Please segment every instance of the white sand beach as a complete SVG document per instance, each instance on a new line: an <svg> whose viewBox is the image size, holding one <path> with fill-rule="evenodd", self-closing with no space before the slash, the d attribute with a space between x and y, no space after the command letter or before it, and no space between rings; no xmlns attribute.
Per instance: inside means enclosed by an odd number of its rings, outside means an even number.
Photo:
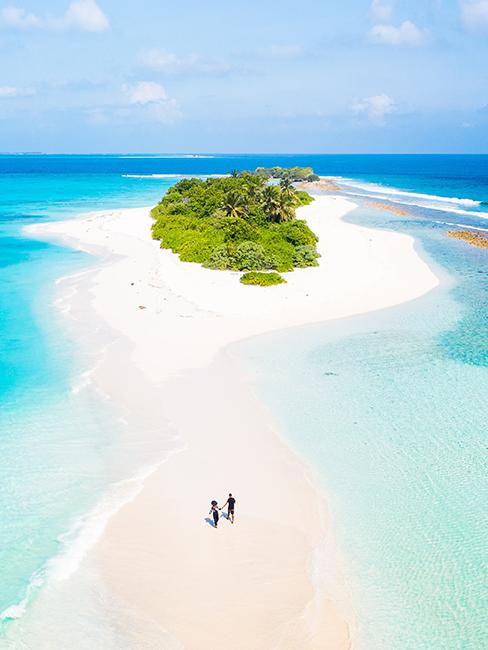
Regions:
<svg viewBox="0 0 488 650"><path fill-rule="evenodd" d="M89 278L80 276L78 292L89 296L90 305L84 316L86 327L101 320L111 329L126 357L124 386L120 385L119 367L108 360L94 377L116 403L127 398L134 416L152 417L140 385L130 379L130 368L161 396L162 411L184 446L147 479L141 493L112 517L94 552L102 576L122 606L134 614L126 629L153 630L145 648L233 649L310 648L344 649L351 647L354 622L327 512L326 495L322 495L310 470L280 436L266 407L254 396L251 379L227 346L244 338L279 329L350 316L399 304L427 293L439 283L437 277L416 252L412 237L348 224L342 219L356 204L338 196L317 196L315 202L297 211L319 237L320 265L316 268L300 269L285 275L287 284L266 288L240 285L238 273L214 271L182 261L151 239L149 208L95 213L73 220L28 227L32 236L62 240L65 244L100 255L101 261ZM238 497L235 526L222 519L217 531L206 522L210 499L224 500L230 490ZM332 579L322 583L314 567L318 549ZM153 641L158 629L164 642ZM154 409L155 431L160 409Z"/></svg>

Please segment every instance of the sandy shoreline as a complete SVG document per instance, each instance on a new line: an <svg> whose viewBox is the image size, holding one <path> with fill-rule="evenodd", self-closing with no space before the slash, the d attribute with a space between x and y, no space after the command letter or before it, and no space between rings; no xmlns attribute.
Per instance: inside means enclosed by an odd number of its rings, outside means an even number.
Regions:
<svg viewBox="0 0 488 650"><path fill-rule="evenodd" d="M297 270L287 276L288 284L265 289L240 285L237 274L211 271L183 262L151 240L148 208L91 214L80 219L28 228L37 237L60 238L69 245L99 254L103 261L85 290L90 292L91 310L86 319L102 319L126 348L128 374L132 363L161 398L156 424L161 410L186 445L147 480L141 493L112 518L95 552L101 573L121 603L135 615L129 625L160 631L163 647L153 640L143 647L230 648L350 648L348 597L312 580L311 564L315 548L330 534L325 503L307 469L280 438L265 407L258 402L227 345L238 340L272 330L343 317L391 306L420 296L439 284L437 278L415 252L413 239L405 235L363 228L341 220L356 205L344 198L323 196L299 211L320 238L321 263L318 268ZM230 489L238 498L238 522L234 528L224 520L219 530L212 529L205 520L209 498L223 499ZM108 364L96 378L108 393L116 393L117 371ZM127 382L133 409L151 420L151 407L137 399L138 387ZM342 575L331 544L325 548L338 585Z"/></svg>

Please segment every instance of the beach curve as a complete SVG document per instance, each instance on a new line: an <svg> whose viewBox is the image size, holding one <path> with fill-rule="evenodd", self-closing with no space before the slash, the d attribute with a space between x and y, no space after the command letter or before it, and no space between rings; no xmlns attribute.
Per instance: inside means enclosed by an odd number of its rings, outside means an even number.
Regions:
<svg viewBox="0 0 488 650"><path fill-rule="evenodd" d="M281 439L266 408L255 399L247 378L228 347L230 343L268 331L364 313L414 299L438 285L438 279L415 251L413 239L401 234L368 229L344 222L342 217L357 206L349 200L323 196L298 211L319 237L320 267L286 273L287 284L271 288L245 287L238 282L239 274L213 271L180 260L151 239L149 209L104 212L69 221L29 228L36 237L62 238L64 243L100 254L104 261L90 282L93 313L88 318L102 318L127 344L127 354L150 381L164 387L165 413L188 447L149 477L141 493L112 518L96 550L101 572L120 599L135 612L135 625L149 619L187 648L350 647L350 619L345 594L320 593L310 574L311 558L329 524L323 499L309 471ZM238 497L238 519L235 529L224 521L221 530L213 531L203 519L209 498L223 498L230 488ZM98 379L110 393L110 373ZM340 566L332 571L340 577Z"/></svg>

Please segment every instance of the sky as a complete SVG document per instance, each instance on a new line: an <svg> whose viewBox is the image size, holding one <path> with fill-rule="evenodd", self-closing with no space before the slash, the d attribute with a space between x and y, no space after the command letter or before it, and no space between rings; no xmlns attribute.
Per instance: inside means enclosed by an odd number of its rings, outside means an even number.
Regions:
<svg viewBox="0 0 488 650"><path fill-rule="evenodd" d="M488 0L310 0L302 5L296 0L210 0L206 1L125 0L0 0L0 151L89 152L168 152L467 153L488 153Z"/></svg>

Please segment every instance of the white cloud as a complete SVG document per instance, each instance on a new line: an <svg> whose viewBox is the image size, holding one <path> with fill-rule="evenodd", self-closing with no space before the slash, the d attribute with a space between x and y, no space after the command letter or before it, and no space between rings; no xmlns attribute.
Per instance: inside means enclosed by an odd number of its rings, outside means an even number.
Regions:
<svg viewBox="0 0 488 650"><path fill-rule="evenodd" d="M149 103L165 101L167 98L167 94L163 86L155 82L146 81L142 81L132 86L127 86L124 88L127 94L130 104L139 104L144 105Z"/></svg>
<svg viewBox="0 0 488 650"><path fill-rule="evenodd" d="M387 20L391 17L392 13L392 7L391 3L384 0L372 0L371 7L371 11L374 17L379 20Z"/></svg>
<svg viewBox="0 0 488 650"><path fill-rule="evenodd" d="M5 99L26 96L34 94L34 91L31 89L22 89L17 87L9 86L0 86L0 99Z"/></svg>
<svg viewBox="0 0 488 650"><path fill-rule="evenodd" d="M100 32L107 30L109 27L109 20L100 8L95 0L76 0L69 5L64 17L60 20L60 27L67 29L77 29L81 31Z"/></svg>
<svg viewBox="0 0 488 650"><path fill-rule="evenodd" d="M87 31L92 32L101 32L109 29L109 21L107 17L98 5L96 0L73 0L69 5L64 15L60 17L54 18L45 16L43 17L27 12L24 8L13 6L8 6L0 10L0 25L10 28L17 29L71 30Z"/></svg>
<svg viewBox="0 0 488 650"><path fill-rule="evenodd" d="M160 84L150 81L141 81L135 84L123 86L123 90L130 105L144 109L148 117L164 123L171 123L181 116L178 104L174 98L169 97L164 87Z"/></svg>
<svg viewBox="0 0 488 650"><path fill-rule="evenodd" d="M407 20L402 23L397 27L392 25L382 24L375 25L369 32L370 39L375 42L390 45L419 45L425 40L426 34L425 30L421 29L411 21Z"/></svg>
<svg viewBox="0 0 488 650"><path fill-rule="evenodd" d="M0 98L7 98L14 97L18 96L18 90L16 87L2 86L4 87L0 87Z"/></svg>
<svg viewBox="0 0 488 650"><path fill-rule="evenodd" d="M141 52L139 56L139 62L145 67L168 74L174 75L191 73L216 74L227 72L229 70L229 66L219 61L207 60L196 54L190 54L182 56L157 48L151 48Z"/></svg>
<svg viewBox="0 0 488 650"><path fill-rule="evenodd" d="M140 64L152 69L167 72L174 73L179 71L190 63L194 62L193 56L189 58L179 57L173 53L167 52L158 48L154 48L143 51L139 56Z"/></svg>
<svg viewBox="0 0 488 650"><path fill-rule="evenodd" d="M258 49L258 55L268 57L279 59L291 59L299 57L303 52L302 46L297 45L272 45L265 48Z"/></svg>
<svg viewBox="0 0 488 650"><path fill-rule="evenodd" d="M356 102L353 104L352 109L356 114L365 114L372 122L383 123L386 115L392 113L395 109L395 103L392 98L385 94L368 97Z"/></svg>
<svg viewBox="0 0 488 650"><path fill-rule="evenodd" d="M464 24L469 30L488 29L488 0L461 0L461 6L462 16Z"/></svg>
<svg viewBox="0 0 488 650"><path fill-rule="evenodd" d="M8 27L20 29L25 29L37 27L40 27L42 22L36 15L27 12L25 9L12 6L7 6L0 11L0 23Z"/></svg>

